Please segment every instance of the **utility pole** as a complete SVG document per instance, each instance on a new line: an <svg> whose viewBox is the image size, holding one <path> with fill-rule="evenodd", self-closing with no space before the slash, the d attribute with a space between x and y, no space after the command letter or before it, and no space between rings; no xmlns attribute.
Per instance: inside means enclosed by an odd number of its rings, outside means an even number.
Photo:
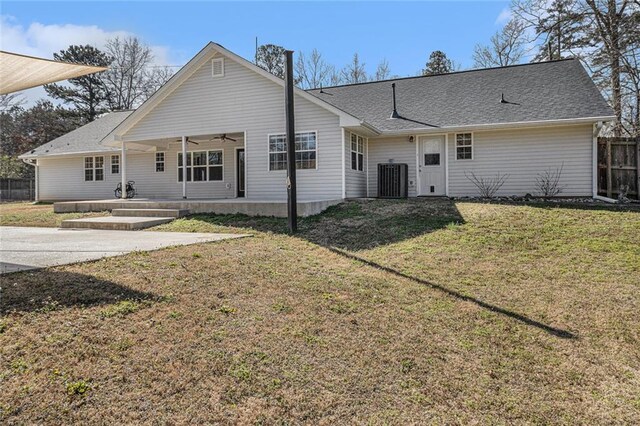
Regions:
<svg viewBox="0 0 640 426"><path fill-rule="evenodd" d="M293 60L293 51L285 50L285 57L286 68L285 73L285 117L286 131L287 153L287 183L288 205L288 224L289 232L293 234L297 232L297 199L296 176L295 139L294 95Z"/></svg>

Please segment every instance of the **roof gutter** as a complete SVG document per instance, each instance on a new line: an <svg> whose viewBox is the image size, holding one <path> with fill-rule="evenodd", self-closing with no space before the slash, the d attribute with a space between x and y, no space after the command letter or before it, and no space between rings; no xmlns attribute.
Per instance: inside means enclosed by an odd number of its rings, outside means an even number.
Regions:
<svg viewBox="0 0 640 426"><path fill-rule="evenodd" d="M384 131L380 132L382 136L409 135L420 133L421 134L436 134L461 131L473 130L477 131L519 128L568 125L591 124L595 122L608 121L614 120L616 116L601 116L599 117L590 117L566 119L531 121L504 123L493 123L443 127L436 127L418 128L395 131Z"/></svg>

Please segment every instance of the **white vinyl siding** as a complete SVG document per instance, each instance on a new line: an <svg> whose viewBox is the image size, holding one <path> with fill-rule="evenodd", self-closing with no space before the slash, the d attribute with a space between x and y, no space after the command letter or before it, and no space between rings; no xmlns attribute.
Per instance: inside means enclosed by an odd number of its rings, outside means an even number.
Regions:
<svg viewBox="0 0 640 426"><path fill-rule="evenodd" d="M284 89L278 84L263 77L230 59L224 58L224 78L211 78L211 58L206 58L196 71L127 132L123 136L125 140L153 140L185 136L246 132L247 199L286 200L286 183L282 173L269 172L268 134L282 134L285 128ZM299 201L340 199L342 195L341 129L338 116L296 95L295 100L296 130L317 130L317 169L299 170L297 174L298 197ZM225 145L225 164L233 164L233 159L228 160L229 151ZM177 161L177 156L167 155L167 161ZM174 166L167 163L166 170L175 170ZM233 168L225 166L225 175ZM169 173L175 182L176 174ZM137 179L131 175L132 181Z"/></svg>
<svg viewBox="0 0 640 426"><path fill-rule="evenodd" d="M378 164L392 162L397 164L404 163L408 165L408 176L409 184L408 193L410 197L416 197L416 142L410 143L408 136L397 136L399 137L369 138L368 145L368 179L369 183L368 188L368 196L373 197L377 197Z"/></svg>
<svg viewBox="0 0 640 426"><path fill-rule="evenodd" d="M106 174L103 182L84 182L83 157L39 158L39 195L42 201L108 199L113 198L116 185L121 181L121 175ZM156 152L143 153L127 152L127 179L136 181L137 198L182 198L182 183L177 181L177 160L181 147L181 143L171 143L165 152L165 173L156 173ZM223 163L223 181L187 182L188 197L193 199L230 198L235 197L235 169L234 148L243 146L242 138L238 138L237 142L208 142L189 147L189 151L203 151L224 150Z"/></svg>
<svg viewBox="0 0 640 426"><path fill-rule="evenodd" d="M367 196L366 166L367 164L367 139L346 130L345 135L345 174L346 198L352 198L363 197ZM358 139L361 139L363 151L362 155L363 169L362 171L352 169L352 138L355 137L356 146L358 143Z"/></svg>
<svg viewBox="0 0 640 426"><path fill-rule="evenodd" d="M548 169L563 167L560 184L565 188L559 196L592 196L592 129L591 125L504 130L496 131L474 131L473 136L473 160L456 160L455 135L449 134L449 196L477 196L477 190L463 172L472 172L479 177L492 177L498 173L509 175L505 183L497 194L501 196L536 194L535 182L537 175Z"/></svg>

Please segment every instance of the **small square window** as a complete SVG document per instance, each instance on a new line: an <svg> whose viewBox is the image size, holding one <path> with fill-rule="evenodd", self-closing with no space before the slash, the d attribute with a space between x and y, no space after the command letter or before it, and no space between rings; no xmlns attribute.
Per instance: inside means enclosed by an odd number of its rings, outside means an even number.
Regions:
<svg viewBox="0 0 640 426"><path fill-rule="evenodd" d="M158 172L164 172L165 170L165 153L163 152L156 152L155 157L155 171Z"/></svg>

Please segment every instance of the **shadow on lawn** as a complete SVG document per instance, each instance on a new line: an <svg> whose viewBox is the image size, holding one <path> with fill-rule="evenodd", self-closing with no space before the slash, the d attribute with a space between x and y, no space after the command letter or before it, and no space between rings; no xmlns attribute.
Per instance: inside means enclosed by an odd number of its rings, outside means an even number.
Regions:
<svg viewBox="0 0 640 426"><path fill-rule="evenodd" d="M137 291L110 281L101 280L91 276L75 273L46 270L22 272L0 276L0 316L6 315L12 312L45 312L67 307L83 307L116 303L122 300L145 300L157 298L154 294Z"/></svg>
<svg viewBox="0 0 640 426"><path fill-rule="evenodd" d="M430 199L374 200L352 200L331 207L319 215L299 219L299 231L296 236L322 246L338 247L350 251L364 250L399 242L442 229L451 224L463 224L464 220L453 202L447 199L430 198ZM188 221L196 221L218 226L248 228L262 232L269 232L288 235L287 220L283 218L250 217L243 215L196 215L188 217Z"/></svg>
<svg viewBox="0 0 640 426"><path fill-rule="evenodd" d="M408 275L404 273L377 263L343 251L337 248L327 247L332 252L352 260L355 260L367 265L397 276L429 287L442 292L459 300L473 303L481 307L506 316L519 321L527 325L535 327L560 338L569 339L576 339L577 335L568 331L550 326L520 314L483 301L474 297L466 295L438 284L432 282Z"/></svg>

